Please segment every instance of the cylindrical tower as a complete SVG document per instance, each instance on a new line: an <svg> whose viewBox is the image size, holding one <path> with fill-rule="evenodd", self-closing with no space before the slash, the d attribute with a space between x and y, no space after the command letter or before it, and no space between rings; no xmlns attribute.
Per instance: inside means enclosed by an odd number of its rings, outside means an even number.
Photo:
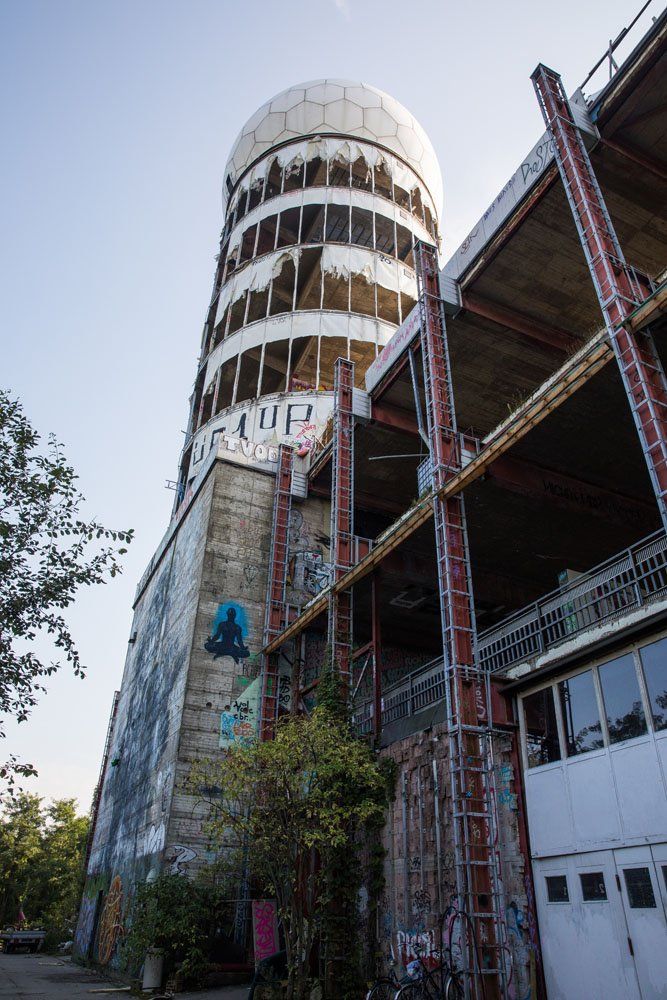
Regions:
<svg viewBox="0 0 667 1000"><path fill-rule="evenodd" d="M290 441L305 455L330 414L334 362L339 355L355 360L357 385L363 386L363 373L416 303L416 287L412 249L414 237L437 241L442 182L438 163L429 139L411 114L392 97L366 84L344 80L318 80L287 89L262 106L246 123L234 144L225 170L224 191L225 217L211 303L206 318L186 440L179 469L178 507L214 444L227 446L253 466L271 460L272 445Z"/></svg>

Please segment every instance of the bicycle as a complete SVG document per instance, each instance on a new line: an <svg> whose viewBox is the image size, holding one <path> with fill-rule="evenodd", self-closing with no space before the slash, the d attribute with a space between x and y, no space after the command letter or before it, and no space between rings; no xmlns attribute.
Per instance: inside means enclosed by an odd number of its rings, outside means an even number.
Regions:
<svg viewBox="0 0 667 1000"><path fill-rule="evenodd" d="M396 975L393 962L390 967L389 975L384 977L378 977L367 992L365 1000L394 1000L397 990L401 987L401 982Z"/></svg>
<svg viewBox="0 0 667 1000"><path fill-rule="evenodd" d="M452 939L453 927L459 912L450 906L445 912L438 917L438 925L441 959L440 963L430 968L426 965L416 948L417 957L408 967L409 982L403 981L393 1000L463 1000L464 990L460 974L453 966L452 957ZM448 942L445 948L443 938L444 924L448 917L454 917L450 922L448 933ZM447 958L442 953L446 952Z"/></svg>

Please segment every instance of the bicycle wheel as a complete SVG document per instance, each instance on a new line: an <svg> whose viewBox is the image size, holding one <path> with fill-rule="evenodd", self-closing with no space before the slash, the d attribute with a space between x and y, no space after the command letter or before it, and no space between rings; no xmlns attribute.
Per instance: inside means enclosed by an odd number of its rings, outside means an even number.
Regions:
<svg viewBox="0 0 667 1000"><path fill-rule="evenodd" d="M462 982L457 973L453 972L450 972L447 978L445 988L445 1000L463 1000L464 996L464 991Z"/></svg>
<svg viewBox="0 0 667 1000"><path fill-rule="evenodd" d="M396 990L397 986L390 978L379 978L373 985L366 995L366 1000L394 1000Z"/></svg>

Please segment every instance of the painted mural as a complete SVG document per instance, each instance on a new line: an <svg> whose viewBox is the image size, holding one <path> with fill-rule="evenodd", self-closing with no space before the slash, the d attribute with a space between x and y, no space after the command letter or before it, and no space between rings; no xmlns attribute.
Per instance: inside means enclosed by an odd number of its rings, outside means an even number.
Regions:
<svg viewBox="0 0 667 1000"><path fill-rule="evenodd" d="M213 655L214 660L224 656L230 656L236 664L250 656L250 651L245 642L248 629L247 616L244 609L238 604L234 602L220 603L209 636L203 647Z"/></svg>
<svg viewBox="0 0 667 1000"><path fill-rule="evenodd" d="M259 726L259 712L262 680L259 676L249 684L244 693L226 706L221 714L219 746L223 749L229 749L236 745L247 746L256 738Z"/></svg>

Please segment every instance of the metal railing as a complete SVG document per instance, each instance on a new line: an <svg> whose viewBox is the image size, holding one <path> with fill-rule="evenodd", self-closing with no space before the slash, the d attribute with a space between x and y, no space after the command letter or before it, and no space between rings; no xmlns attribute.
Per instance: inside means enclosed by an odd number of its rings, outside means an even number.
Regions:
<svg viewBox="0 0 667 1000"><path fill-rule="evenodd" d="M431 705L445 698L445 671L443 659L440 657L422 666L386 689L383 693L382 702L382 726L416 714ZM355 707L352 716L352 723L358 734L363 735L370 733L373 727L373 701L366 701Z"/></svg>
<svg viewBox="0 0 667 1000"><path fill-rule="evenodd" d="M667 593L667 536L662 530L646 538L535 602L478 637L479 664L492 672L502 671L515 663L534 657L592 627L606 623Z"/></svg>

